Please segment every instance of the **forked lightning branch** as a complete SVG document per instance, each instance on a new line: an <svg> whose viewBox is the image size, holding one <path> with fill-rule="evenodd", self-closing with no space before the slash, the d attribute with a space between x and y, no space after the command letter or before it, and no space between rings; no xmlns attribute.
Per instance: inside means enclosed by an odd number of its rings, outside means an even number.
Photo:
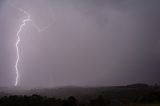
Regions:
<svg viewBox="0 0 160 106"><path fill-rule="evenodd" d="M42 32L46 30L51 27L54 21L53 22L53 18L52 16L52 21L47 25L41 29L42 28L40 28L33 22L29 13L23 9L21 8L16 7L14 4L9 1L8 0L9 5L15 8L16 9L17 9L25 15L25 17L22 21L22 22L19 27L16 34L17 36L16 45L15 43L16 48L16 52L17 56L15 66L16 76L14 85L17 86L19 83L19 68L18 68L20 57L19 44L21 40L20 36L21 34L21 33L25 27L27 23L27 22L31 21L31 23L38 32ZM51 7L50 9L52 10Z"/></svg>
<svg viewBox="0 0 160 106"><path fill-rule="evenodd" d="M25 29L25 27L27 23L27 22L31 21L33 26L34 26L34 27L38 32L42 32L49 28L49 26L50 28L53 23L53 21L42 29L39 28L32 20L30 14L26 11L20 8L16 8L18 9L24 14L26 18L24 19L23 20L19 27L19 28L17 32L17 39L15 47L16 46L17 55L15 67L16 71L16 77L14 85L17 86L19 82L19 72L18 65L20 57L19 48L19 44L21 40L20 37L21 33L23 29L24 27Z"/></svg>
<svg viewBox="0 0 160 106"><path fill-rule="evenodd" d="M28 21L32 21L31 20L30 14L25 11L21 9L19 10L24 13L26 16L26 18L25 18L20 26L18 31L17 32L17 39L16 46L17 54L17 58L15 66L16 72L16 80L14 85L17 86L18 85L19 77L18 63L20 58L19 51L19 47L18 46L19 44L21 39L20 38L21 31L22 31Z"/></svg>

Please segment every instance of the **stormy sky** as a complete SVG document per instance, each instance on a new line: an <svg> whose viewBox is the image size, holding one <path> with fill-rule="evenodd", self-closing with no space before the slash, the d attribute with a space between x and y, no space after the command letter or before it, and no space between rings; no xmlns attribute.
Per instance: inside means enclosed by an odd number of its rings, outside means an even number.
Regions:
<svg viewBox="0 0 160 106"><path fill-rule="evenodd" d="M17 39L16 34L20 25L25 17L27 16L17 9L22 8L30 14L32 22L27 22L20 35L21 41L19 44L20 56L20 60L18 65L19 71L19 86L34 87L44 87L67 86L71 85L80 86L100 86L121 85L135 83L147 83L152 84L160 82L160 14L160 0L9 0L0 0L0 86L14 86L16 74L15 72L16 52L15 44ZM45 29L41 32L38 32L33 23L37 25L41 29Z"/></svg>

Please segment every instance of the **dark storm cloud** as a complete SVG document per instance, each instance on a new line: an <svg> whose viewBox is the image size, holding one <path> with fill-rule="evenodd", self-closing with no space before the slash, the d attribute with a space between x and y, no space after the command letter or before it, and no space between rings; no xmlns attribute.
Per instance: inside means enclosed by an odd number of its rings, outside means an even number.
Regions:
<svg viewBox="0 0 160 106"><path fill-rule="evenodd" d="M16 0L11 2L16 6L24 9L29 12L34 22L41 28L43 28L48 25L52 24L48 29L40 33L29 23L27 25L21 35L20 52L21 59L19 64L20 76L20 80L19 84L22 86L27 86L31 87L36 86L60 86L65 85L94 86L117 85L140 82L155 83L159 81L159 69L160 37L159 38L160 14L159 10L160 0L60 0L20 0ZM0 43L1 48L0 55L1 59L0 72L0 85L13 85L15 77L15 71L14 66L16 57L16 53L14 45L16 40L16 32L25 15L20 12L6 2L1 4L0 25L0 31L1 33L0 38L1 42Z"/></svg>

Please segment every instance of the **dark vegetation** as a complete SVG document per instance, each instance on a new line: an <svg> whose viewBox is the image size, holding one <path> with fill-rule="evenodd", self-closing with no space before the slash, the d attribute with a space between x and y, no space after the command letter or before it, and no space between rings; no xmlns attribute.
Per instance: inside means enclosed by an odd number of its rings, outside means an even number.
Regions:
<svg viewBox="0 0 160 106"><path fill-rule="evenodd" d="M52 90L47 89L47 90L38 89L30 90L35 93L37 94L31 94L31 92L22 96L22 94L17 95L9 94L5 96L4 97L4 92L3 95L0 99L0 106L139 106L135 104L144 104L140 106L160 106L160 87L159 85L149 86L145 84L133 84L133 85L114 87L106 87L88 88L72 87L60 88ZM53 95L48 95L48 92ZM152 105L147 105L147 104L151 104ZM53 94L51 93L54 92Z"/></svg>
<svg viewBox="0 0 160 106"><path fill-rule="evenodd" d="M5 96L0 99L0 106L108 106L110 105L110 101L106 101L103 97L104 96L100 96L93 100L89 101L89 103L85 104L87 103L80 103L75 97L71 96L66 99L61 99L51 98L43 97L39 95L35 95L35 94L31 96L8 96L10 97Z"/></svg>

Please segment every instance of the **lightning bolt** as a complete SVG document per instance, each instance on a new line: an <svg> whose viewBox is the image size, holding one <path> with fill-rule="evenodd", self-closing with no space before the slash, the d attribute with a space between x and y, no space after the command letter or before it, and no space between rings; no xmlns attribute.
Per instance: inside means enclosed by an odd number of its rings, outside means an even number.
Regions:
<svg viewBox="0 0 160 106"><path fill-rule="evenodd" d="M14 7L16 6L14 5L9 1L7 2L13 7L17 9L23 13L26 17L27 18L23 19L22 23L21 23L19 28L16 34L17 36L16 45L15 43L17 56L15 66L16 73L16 77L15 81L14 86L17 86L19 81L19 72L18 65L20 57L19 48L19 44L21 40L20 37L20 33L21 33L23 29L26 25L27 22L31 21L33 26L35 27L38 32L42 32L46 30L47 29L52 26L53 22L53 21L48 25L46 26L42 29L40 28L33 22L29 13L21 8ZM51 7L50 10L52 10ZM53 20L53 17L52 18Z"/></svg>
<svg viewBox="0 0 160 106"><path fill-rule="evenodd" d="M16 72L16 80L14 85L17 86L18 85L19 75L18 65L20 57L19 53L19 49L18 45L19 45L21 39L20 38L20 34L22 30L25 26L27 22L31 21L30 14L25 11L21 9L19 10L24 13L27 17L27 18L23 20L22 24L20 26L18 31L17 32L17 37L16 46L17 54L17 58L15 66Z"/></svg>

